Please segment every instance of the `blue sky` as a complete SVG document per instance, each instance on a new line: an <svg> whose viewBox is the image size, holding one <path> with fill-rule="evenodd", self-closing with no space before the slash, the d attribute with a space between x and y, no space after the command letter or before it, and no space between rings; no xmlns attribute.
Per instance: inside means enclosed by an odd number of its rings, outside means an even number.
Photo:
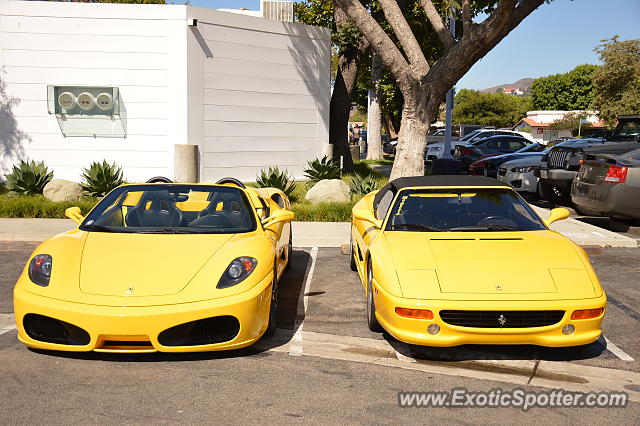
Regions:
<svg viewBox="0 0 640 426"><path fill-rule="evenodd" d="M555 0L548 4L544 4L527 18L500 43L470 70L457 84L458 88L482 89L502 84L514 82L520 78L529 77L533 78L568 71L580 64L589 63L599 64L598 57L592 50L603 39L619 33L621 39L640 38L640 0ZM192 0L191 5L215 8L240 8L259 9L259 0Z"/></svg>

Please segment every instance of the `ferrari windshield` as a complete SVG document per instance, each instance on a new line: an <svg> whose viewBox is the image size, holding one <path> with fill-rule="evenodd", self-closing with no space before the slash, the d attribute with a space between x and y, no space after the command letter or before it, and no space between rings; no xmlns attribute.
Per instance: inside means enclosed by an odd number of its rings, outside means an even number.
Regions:
<svg viewBox="0 0 640 426"><path fill-rule="evenodd" d="M163 185L135 185L119 187L102 199L81 225L81 230L93 232L189 234L204 233L238 233L256 230L256 221L248 200L243 191L238 188L223 186L183 185Z"/></svg>
<svg viewBox="0 0 640 426"><path fill-rule="evenodd" d="M533 231L546 229L538 217L526 203L511 190L494 188L449 189L411 189L402 191L397 198L390 212L386 227L386 231L453 232L496 231Z"/></svg>

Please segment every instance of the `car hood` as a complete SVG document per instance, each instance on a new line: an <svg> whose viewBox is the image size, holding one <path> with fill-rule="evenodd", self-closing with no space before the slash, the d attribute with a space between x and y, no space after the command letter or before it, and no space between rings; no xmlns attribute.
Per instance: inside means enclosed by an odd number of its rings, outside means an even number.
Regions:
<svg viewBox="0 0 640 426"><path fill-rule="evenodd" d="M538 159L542 158L543 154L539 152L533 152L531 153L514 153L504 154L495 156L488 158L492 161L502 162L511 161L518 159L525 158L538 158Z"/></svg>
<svg viewBox="0 0 640 426"><path fill-rule="evenodd" d="M575 299L596 297L596 291L589 274L571 242L551 231L516 232L444 233L440 234L413 232L388 232L387 239L394 261L403 297L414 298L432 298L466 300L536 300Z"/></svg>
<svg viewBox="0 0 640 426"><path fill-rule="evenodd" d="M206 235L138 234L118 234L90 232L87 236L81 255L79 281L81 293L105 296L126 296L130 297L159 296L176 294L185 288L196 274L214 254L232 238L233 234ZM206 248L197 249L203 242L206 237Z"/></svg>
<svg viewBox="0 0 640 426"><path fill-rule="evenodd" d="M501 164L502 167L508 168L515 167L538 166L541 164L541 160L542 156L535 157L531 156L526 157L513 160L511 159L508 161Z"/></svg>

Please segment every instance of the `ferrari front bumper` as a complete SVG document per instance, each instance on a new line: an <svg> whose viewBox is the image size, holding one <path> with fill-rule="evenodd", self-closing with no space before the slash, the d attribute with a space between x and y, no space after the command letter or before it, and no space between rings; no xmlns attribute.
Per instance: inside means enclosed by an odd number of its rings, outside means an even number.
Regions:
<svg viewBox="0 0 640 426"><path fill-rule="evenodd" d="M19 340L30 347L39 349L82 352L89 351L127 353L168 352L195 352L237 349L251 345L259 339L267 328L272 289L271 285L273 277L271 272L248 291L230 297L188 303L154 306L101 306L69 302L36 295L25 290L23 286L17 286L14 292L14 308ZM239 329L230 340L212 344L164 345L159 342L159 337L162 332L184 324L217 317L234 317L239 325ZM65 322L88 332L88 344L81 345L53 343L34 339L25 331L24 318L30 314L42 316Z"/></svg>
<svg viewBox="0 0 640 426"><path fill-rule="evenodd" d="M605 308L607 298L604 294L597 298L572 300L524 301L494 301L426 300L402 298L391 295L379 287L374 281L374 297L376 308L376 317L384 329L397 339L406 343L425 346L446 347L468 344L497 345L508 345L525 344L552 347L563 347L585 345L593 342L601 336L601 324L605 311L598 317L591 319L571 320L573 310ZM558 310L565 311L560 321L552 325L536 327L504 328L463 327L446 323L440 316L440 310L483 311L511 311ZM395 307L429 310L433 312L434 318L430 320L409 318L400 316L395 312ZM435 334L430 334L427 329L432 324L437 324L440 330ZM574 331L569 334L563 334L563 328L569 324L573 325Z"/></svg>

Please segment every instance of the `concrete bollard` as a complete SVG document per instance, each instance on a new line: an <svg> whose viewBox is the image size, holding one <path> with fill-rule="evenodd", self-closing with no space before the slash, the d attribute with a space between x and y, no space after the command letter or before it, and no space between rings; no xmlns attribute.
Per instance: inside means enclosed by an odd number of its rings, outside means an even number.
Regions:
<svg viewBox="0 0 640 426"><path fill-rule="evenodd" d="M199 183L199 151L197 145L185 144L176 144L174 147L174 181L184 183Z"/></svg>

